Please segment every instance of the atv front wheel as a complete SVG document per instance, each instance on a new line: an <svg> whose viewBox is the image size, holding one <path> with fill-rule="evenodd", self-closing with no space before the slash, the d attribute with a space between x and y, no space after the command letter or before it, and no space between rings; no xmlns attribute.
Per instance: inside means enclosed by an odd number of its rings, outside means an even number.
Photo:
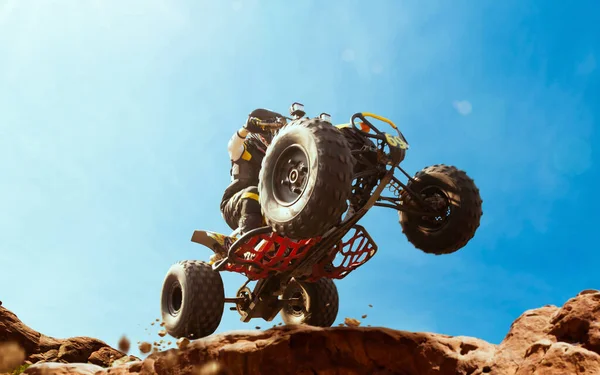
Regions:
<svg viewBox="0 0 600 375"><path fill-rule="evenodd" d="M472 179L463 171L452 166L440 165L434 165L423 169L415 175L414 180L409 181L407 185L410 191L420 195L428 207L441 211L438 217L424 216L400 211L400 223L407 238L415 247L427 253L438 255L453 253L465 246L474 235L480 224L480 219L482 215L482 200L477 187ZM423 211L427 207L422 207L408 194L405 203L411 209L415 211Z"/></svg>
<svg viewBox="0 0 600 375"><path fill-rule="evenodd" d="M348 142L340 131L329 123L316 119L301 119L287 125L275 136L264 157L260 173L259 192L260 201L266 221L280 236L296 239L313 238L322 235L341 220L341 215L347 210L347 202L351 193L354 162Z"/></svg>
<svg viewBox="0 0 600 375"><path fill-rule="evenodd" d="M338 291L332 279L323 278L314 283L304 282L300 282L292 279L286 288L283 294L283 299L294 299L291 301L285 302L280 314L285 324L303 324L320 327L330 327L334 323L338 313L339 303L339 298Z"/></svg>
<svg viewBox="0 0 600 375"><path fill-rule="evenodd" d="M215 332L219 325L224 311L224 289L221 275L208 264L200 261L182 261L171 266L164 280L161 299L161 307L162 319L165 324L165 329L168 334L176 338L185 337L189 339L197 339L208 336Z"/></svg>

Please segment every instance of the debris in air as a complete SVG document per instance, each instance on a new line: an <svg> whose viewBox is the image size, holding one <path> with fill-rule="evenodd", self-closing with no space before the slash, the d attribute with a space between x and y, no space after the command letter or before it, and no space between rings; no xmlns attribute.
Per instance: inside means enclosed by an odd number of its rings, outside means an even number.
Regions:
<svg viewBox="0 0 600 375"><path fill-rule="evenodd" d="M356 327L360 326L361 322L359 320L352 318L345 318L344 321L345 324L350 327Z"/></svg>
<svg viewBox="0 0 600 375"><path fill-rule="evenodd" d="M146 342L142 342L138 347L140 351L142 354L146 354L150 352L152 350L152 346L150 343Z"/></svg>
<svg viewBox="0 0 600 375"><path fill-rule="evenodd" d="M0 344L0 373L11 372L21 364L25 361L26 354L23 348L18 343L14 342L4 342Z"/></svg>
<svg viewBox="0 0 600 375"><path fill-rule="evenodd" d="M363 314L361 318L363 319L367 318L367 314L364 315Z"/></svg>
<svg viewBox="0 0 600 375"><path fill-rule="evenodd" d="M370 304L368 306L371 308L374 306Z"/></svg>
<svg viewBox="0 0 600 375"><path fill-rule="evenodd" d="M124 352L126 355L129 352L131 345L129 340L124 334L120 339L118 343L118 347L120 351Z"/></svg>
<svg viewBox="0 0 600 375"><path fill-rule="evenodd" d="M182 338L180 338L176 343L179 349L183 350L184 349L190 344L190 340L184 337Z"/></svg>

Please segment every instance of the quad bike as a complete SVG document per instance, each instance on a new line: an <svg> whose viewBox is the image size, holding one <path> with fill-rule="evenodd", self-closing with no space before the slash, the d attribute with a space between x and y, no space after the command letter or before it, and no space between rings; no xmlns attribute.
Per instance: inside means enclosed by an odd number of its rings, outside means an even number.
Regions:
<svg viewBox="0 0 600 375"><path fill-rule="evenodd" d="M398 210L400 225L408 241L424 252L437 255L453 253L466 245L479 227L482 201L474 181L462 171L452 166L436 165L424 168L412 178L400 166L409 147L406 139L391 120L369 113L355 113L348 124L332 125L329 115L323 113L318 118L307 118L301 104L295 102L290 109L291 121L283 126L281 122L260 123L265 127L280 127L264 157L260 176L259 197L266 225L239 236L236 232L228 236L208 231L195 231L191 241L207 246L214 252L210 262L196 261L182 261L171 266L164 281L161 300L162 316L166 331L173 337L195 339L211 335L219 326L226 303L235 304L230 310L237 310L243 323L258 317L270 322L280 312L284 323L329 327L334 323L338 310L338 294L333 279L341 279L366 262L377 252L377 246L364 227L357 223L374 205ZM248 279L233 298L225 298L221 270L244 274ZM366 118L373 118L389 124L397 134L383 133ZM405 185L393 174L399 170L408 180ZM253 290L247 286L252 280L257 282ZM391 197L382 194L387 187L391 192Z"/></svg>

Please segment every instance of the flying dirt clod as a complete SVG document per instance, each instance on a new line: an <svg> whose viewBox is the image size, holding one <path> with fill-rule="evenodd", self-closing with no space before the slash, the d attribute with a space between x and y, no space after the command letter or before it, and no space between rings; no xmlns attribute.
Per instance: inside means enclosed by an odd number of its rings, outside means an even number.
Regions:
<svg viewBox="0 0 600 375"><path fill-rule="evenodd" d="M24 349L16 342L8 342L0 343L0 373L11 372L15 369L25 361L26 354Z"/></svg>
<svg viewBox="0 0 600 375"><path fill-rule="evenodd" d="M346 317L344 320L345 325L346 325L349 327L359 327L361 323L360 321L354 318L352 318Z"/></svg>
<svg viewBox="0 0 600 375"><path fill-rule="evenodd" d="M187 348L190 343L190 340L184 337L179 339L178 339L176 343L179 349L183 350Z"/></svg>
<svg viewBox="0 0 600 375"><path fill-rule="evenodd" d="M142 354L146 354L150 352L152 349L152 344L151 344L147 342L142 342L138 347L140 351Z"/></svg>
<svg viewBox="0 0 600 375"><path fill-rule="evenodd" d="M126 336L123 335L120 339L118 343L118 346L119 350L120 350L126 354L129 352L131 345L130 341L129 340Z"/></svg>

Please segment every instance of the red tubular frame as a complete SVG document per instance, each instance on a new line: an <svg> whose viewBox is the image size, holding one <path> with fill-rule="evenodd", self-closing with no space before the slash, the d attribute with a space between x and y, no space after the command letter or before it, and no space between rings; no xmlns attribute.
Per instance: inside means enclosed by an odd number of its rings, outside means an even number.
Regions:
<svg viewBox="0 0 600 375"><path fill-rule="evenodd" d="M309 250L319 239L314 239L295 241L280 236L274 233L256 235L240 246L240 247L234 254L233 259L230 259L226 265L224 270L243 274L251 280L257 280L266 278L274 273L284 272L289 270L307 255ZM262 240L264 243L260 244Z"/></svg>
<svg viewBox="0 0 600 375"><path fill-rule="evenodd" d="M342 279L351 272L365 263L375 255L377 247L363 227L358 226L353 228L354 232L352 236L346 241L341 240L335 247L335 251L332 251L329 255L314 266L312 273L306 280L313 283L323 277L334 279ZM337 255L341 255L340 261L336 261Z"/></svg>
<svg viewBox="0 0 600 375"><path fill-rule="evenodd" d="M273 232L266 234L260 234L251 238L239 248L225 266L224 271L240 273L252 280L260 280L275 274L289 271L309 254L311 248L319 242L320 238L295 241L280 236ZM360 226L355 226L353 235L346 241L341 240L334 248L329 255L313 266L312 273L305 281L313 282L323 277L335 279L342 279L355 269L367 262L377 252L377 247L365 230ZM341 255L340 261L336 261L337 255Z"/></svg>

